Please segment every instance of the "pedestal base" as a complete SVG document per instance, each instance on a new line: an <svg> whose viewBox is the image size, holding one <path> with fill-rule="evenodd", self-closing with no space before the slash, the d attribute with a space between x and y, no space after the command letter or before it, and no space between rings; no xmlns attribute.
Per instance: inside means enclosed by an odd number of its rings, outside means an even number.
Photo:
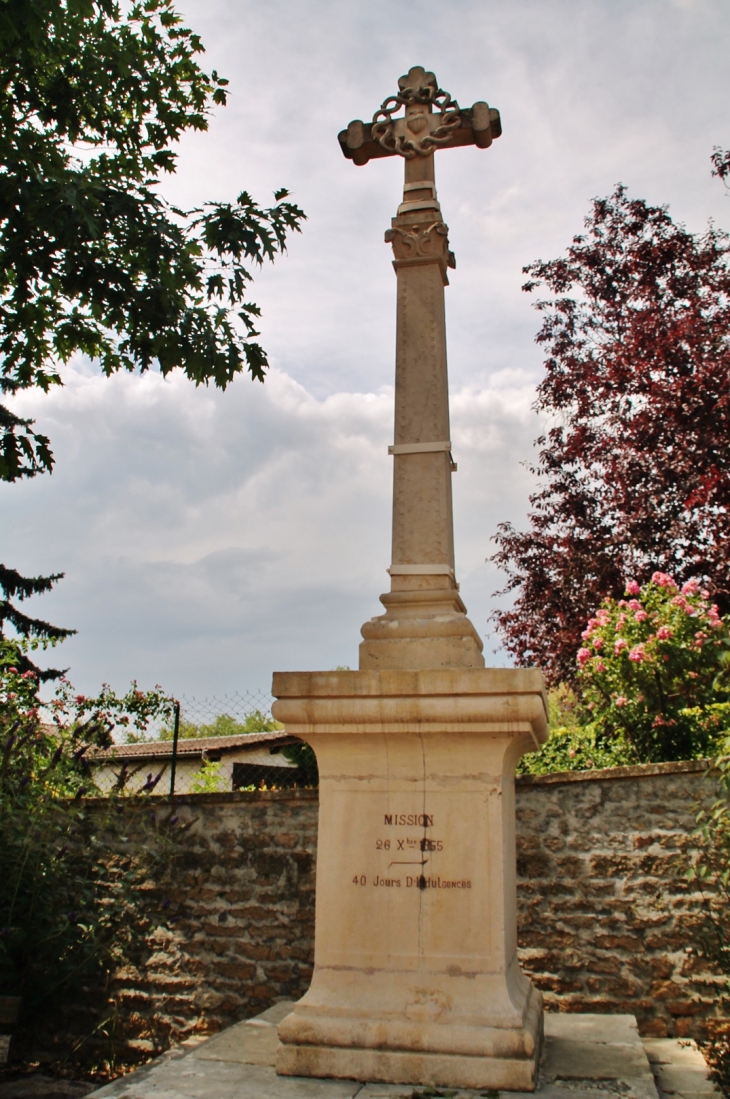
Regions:
<svg viewBox="0 0 730 1099"><path fill-rule="evenodd" d="M533 988L530 993L523 1025L510 1028L485 1025L431 1024L418 1025L404 1018L398 1020L382 1016L378 1020L363 1018L338 1019L309 1016L301 1002L279 1027L280 1043L276 1063L277 1072L282 1075L326 1077L439 1087L504 1089L529 1091L534 1089L543 1035L542 995ZM310 1044L319 1037L321 1044Z"/></svg>
<svg viewBox="0 0 730 1099"><path fill-rule="evenodd" d="M547 737L545 697L541 673L528 670L429 670L275 674L273 715L314 748L319 766L320 794L314 973L309 991L280 1026L277 1071L285 1075L350 1078L412 1084L522 1090L533 1088L542 1030L542 999L518 967L516 948L514 771L517 759Z"/></svg>

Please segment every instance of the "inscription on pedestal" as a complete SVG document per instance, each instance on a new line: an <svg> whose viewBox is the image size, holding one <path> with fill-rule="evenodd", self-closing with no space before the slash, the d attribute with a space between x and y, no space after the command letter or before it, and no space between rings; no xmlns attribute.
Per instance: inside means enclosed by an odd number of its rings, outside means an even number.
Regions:
<svg viewBox="0 0 730 1099"><path fill-rule="evenodd" d="M419 827L424 829L424 835L407 834L403 835L391 834L376 836L373 847L383 860L383 868L373 873L356 872L350 880L354 886L393 889L433 889L462 891L472 889L472 879L435 874L430 865L433 856L448 850L443 838L425 835L426 830L434 827L434 814L424 813L383 813L383 828Z"/></svg>

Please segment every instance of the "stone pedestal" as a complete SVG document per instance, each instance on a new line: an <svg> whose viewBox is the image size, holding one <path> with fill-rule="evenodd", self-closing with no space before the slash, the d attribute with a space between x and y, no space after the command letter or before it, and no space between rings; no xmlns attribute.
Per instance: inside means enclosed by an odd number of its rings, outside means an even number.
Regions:
<svg viewBox="0 0 730 1099"><path fill-rule="evenodd" d="M533 1089L542 1030L541 995L521 972L516 959L514 770L518 758L547 739L546 706L542 677L538 671L477 668L274 674L274 716L315 749L321 778L316 910L315 967L310 990L279 1027L278 1073L468 1088Z"/></svg>

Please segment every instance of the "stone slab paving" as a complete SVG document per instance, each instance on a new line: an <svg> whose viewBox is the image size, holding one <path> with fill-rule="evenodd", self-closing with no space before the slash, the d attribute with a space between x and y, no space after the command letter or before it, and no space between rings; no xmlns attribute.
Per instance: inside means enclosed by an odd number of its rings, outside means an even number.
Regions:
<svg viewBox="0 0 730 1099"><path fill-rule="evenodd" d="M717 1099L721 1099L720 1089L709 1079L709 1070L703 1057L694 1042L683 1039L668 1039L646 1038L642 1040L650 1063L661 1099Z"/></svg>
<svg viewBox="0 0 730 1099"><path fill-rule="evenodd" d="M276 1076L274 1065L277 1042L276 1027L292 1006L281 1002L259 1016L233 1026L210 1039L194 1041L169 1052L152 1063L92 1093L95 1099L356 1099L479 1099L529 1099L632 1099L719 1099L707 1078L706 1065L695 1047L665 1040L640 1040L633 1015L546 1014L546 1037L536 1093L453 1090L339 1080ZM661 1094L657 1089L650 1059L660 1082Z"/></svg>

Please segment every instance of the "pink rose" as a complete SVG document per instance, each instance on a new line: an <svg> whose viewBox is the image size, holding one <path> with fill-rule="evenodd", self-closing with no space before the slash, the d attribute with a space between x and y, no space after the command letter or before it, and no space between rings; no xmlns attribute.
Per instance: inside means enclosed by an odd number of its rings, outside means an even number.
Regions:
<svg viewBox="0 0 730 1099"><path fill-rule="evenodd" d="M672 635L672 632L670 628L666 626L661 626L657 631L656 635L657 639L662 641L671 639Z"/></svg>
<svg viewBox="0 0 730 1099"><path fill-rule="evenodd" d="M681 593L672 598L671 605L676 606L690 614L692 613L692 608L685 597Z"/></svg>
<svg viewBox="0 0 730 1099"><path fill-rule="evenodd" d="M672 590L676 590L677 586L672 577L665 573L657 571L652 576L652 582L659 586Z"/></svg>
<svg viewBox="0 0 730 1099"><path fill-rule="evenodd" d="M614 644L614 654L617 655L629 646L626 640L622 638L617 638Z"/></svg>
<svg viewBox="0 0 730 1099"><path fill-rule="evenodd" d="M691 579L682 584L681 592L686 595L691 594L696 594L699 590L699 583L696 579Z"/></svg>
<svg viewBox="0 0 730 1099"><path fill-rule="evenodd" d="M596 620L598 624L602 626L607 624L610 620L610 612L604 608L600 608L596 613Z"/></svg>
<svg viewBox="0 0 730 1099"><path fill-rule="evenodd" d="M620 629L624 624L627 618L626 614L622 612L618 617L616 623L616 629Z"/></svg>
<svg viewBox="0 0 730 1099"><path fill-rule="evenodd" d="M645 658L645 653L643 644L639 644L629 651L628 657L632 662L639 663L643 662Z"/></svg>
<svg viewBox="0 0 730 1099"><path fill-rule="evenodd" d="M597 659L595 663L595 670L600 673L606 671L606 667L604 662L600 659Z"/></svg>
<svg viewBox="0 0 730 1099"><path fill-rule="evenodd" d="M604 640L600 635L593 638L593 643L594 649L599 650L603 647Z"/></svg>
<svg viewBox="0 0 730 1099"><path fill-rule="evenodd" d="M626 594L633 595L638 595L640 592L640 586L636 580L632 579L626 585Z"/></svg>
<svg viewBox="0 0 730 1099"><path fill-rule="evenodd" d="M598 623L596 618L590 618L585 631L583 631L581 635L584 640L588 640L592 634Z"/></svg>
<svg viewBox="0 0 730 1099"><path fill-rule="evenodd" d="M642 609L637 611L634 615L634 620L637 622L641 622L647 619L648 616L645 610Z"/></svg>
<svg viewBox="0 0 730 1099"><path fill-rule="evenodd" d="M615 705L618 707L622 707L626 705L628 700L625 696L618 696L615 700Z"/></svg>
<svg viewBox="0 0 730 1099"><path fill-rule="evenodd" d="M631 599L627 604L628 608L633 611L637 611L643 609L641 603L635 599Z"/></svg>
<svg viewBox="0 0 730 1099"><path fill-rule="evenodd" d="M583 668L588 660L591 658L591 651L586 648L580 648L577 654L577 661L580 667Z"/></svg>

